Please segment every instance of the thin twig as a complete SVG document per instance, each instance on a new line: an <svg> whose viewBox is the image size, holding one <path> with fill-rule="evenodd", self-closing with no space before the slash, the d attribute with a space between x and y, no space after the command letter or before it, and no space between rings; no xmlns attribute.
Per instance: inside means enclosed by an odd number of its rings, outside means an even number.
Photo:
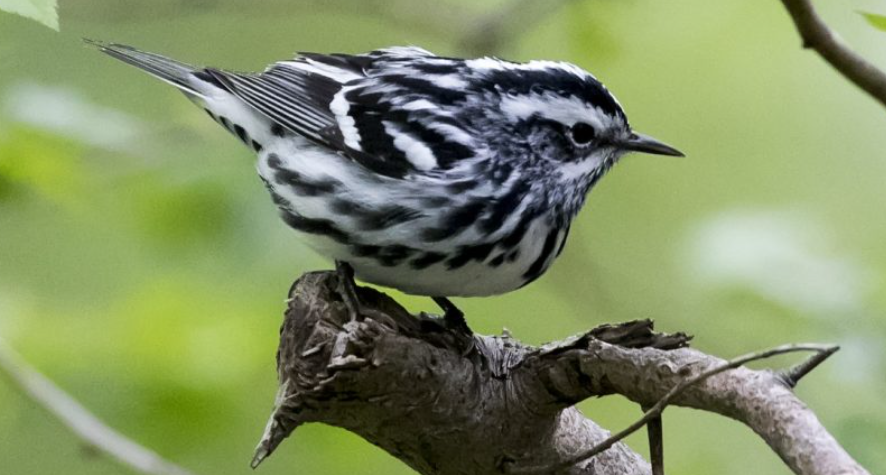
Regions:
<svg viewBox="0 0 886 475"><path fill-rule="evenodd" d="M481 16L467 27L467 31L458 42L460 50L471 55L487 55L499 53L503 44L507 43L510 38L523 33L534 25L538 24L572 0L513 0Z"/></svg>
<svg viewBox="0 0 886 475"><path fill-rule="evenodd" d="M886 74L850 48L821 18L815 10L810 0L781 0L792 18L803 41L803 46L814 50L851 82L869 94L886 107Z"/></svg>
<svg viewBox="0 0 886 475"><path fill-rule="evenodd" d="M652 475L665 475L664 466L663 427L662 416L651 418L647 426L648 437L650 449L650 459L652 471Z"/></svg>
<svg viewBox="0 0 886 475"><path fill-rule="evenodd" d="M799 381L834 353L841 348L838 346L832 346L830 350L818 352L813 355L804 361L786 370L779 373L791 388L795 387Z"/></svg>
<svg viewBox="0 0 886 475"><path fill-rule="evenodd" d="M783 354L802 351L810 351L830 355L836 351L836 347L832 345L806 344L782 345L768 350L747 354L730 360L719 366L683 381L675 386L652 406L640 419L621 431L613 435L591 448L559 463L554 465L540 466L511 467L507 472L513 474L544 473L553 473L582 462L601 453L641 428L654 419L660 416L667 405L689 387L700 383L720 373L737 368L751 362L764 359Z"/></svg>
<svg viewBox="0 0 886 475"><path fill-rule="evenodd" d="M138 472L151 475L192 475L190 472L164 459L154 452L140 445L106 425L69 395L29 365L0 338L0 373L5 374L15 387L66 426L78 439L92 447L107 454L122 464Z"/></svg>

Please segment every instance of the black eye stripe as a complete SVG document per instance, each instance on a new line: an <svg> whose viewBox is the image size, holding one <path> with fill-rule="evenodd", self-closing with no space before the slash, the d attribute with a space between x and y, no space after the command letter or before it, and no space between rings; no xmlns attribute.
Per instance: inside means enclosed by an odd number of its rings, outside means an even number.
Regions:
<svg viewBox="0 0 886 475"><path fill-rule="evenodd" d="M596 132L592 125L582 122L578 122L569 129L569 135L576 144L585 145L596 139Z"/></svg>

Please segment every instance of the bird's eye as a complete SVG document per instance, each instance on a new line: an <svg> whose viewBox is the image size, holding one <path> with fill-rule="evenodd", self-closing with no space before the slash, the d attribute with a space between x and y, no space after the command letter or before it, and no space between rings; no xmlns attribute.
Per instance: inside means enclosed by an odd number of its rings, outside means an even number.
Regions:
<svg viewBox="0 0 886 475"><path fill-rule="evenodd" d="M578 122L569 129L569 134L574 142L579 145L586 145L595 139L596 133L595 129L589 124L581 122Z"/></svg>

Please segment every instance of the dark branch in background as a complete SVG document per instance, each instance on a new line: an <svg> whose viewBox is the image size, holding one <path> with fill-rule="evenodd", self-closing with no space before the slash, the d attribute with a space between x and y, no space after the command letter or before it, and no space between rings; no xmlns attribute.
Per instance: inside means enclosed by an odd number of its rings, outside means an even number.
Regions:
<svg viewBox="0 0 886 475"><path fill-rule="evenodd" d="M126 466L137 472L150 475L192 475L187 470L167 461L154 452L142 446L109 427L70 396L41 374L31 367L0 339L0 373L4 374L10 382L26 396L62 423L81 441L88 446L111 457Z"/></svg>
<svg viewBox="0 0 886 475"><path fill-rule="evenodd" d="M449 2L437 0L362 0L357 2L345 0L304 0L295 4L287 0L264 0L260 2L231 3L208 0L197 2L190 0L156 0L149 3L131 3L109 2L100 4L101 15L97 15L86 4L65 12L67 17L90 21L110 21L121 23L168 17L221 12L243 16L276 16L298 12L330 12L386 20L406 32L418 31L455 44L460 54L475 56L500 54L511 39L524 33L573 0L513 0L488 11L480 11L461 2ZM403 41L409 42L408 35Z"/></svg>
<svg viewBox="0 0 886 475"><path fill-rule="evenodd" d="M801 37L805 48L813 49L845 77L850 81L869 94L884 106L886 106L886 74L864 58L852 50L820 17L815 10L810 0L781 0L792 18Z"/></svg>
<svg viewBox="0 0 886 475"><path fill-rule="evenodd" d="M458 42L459 49L469 56L478 56L495 54L500 52L510 39L524 33L533 26L540 23L549 16L557 11L566 4L578 0L512 0L501 7L485 14L472 23L468 23L467 32L461 34L461 38Z"/></svg>
<svg viewBox="0 0 886 475"><path fill-rule="evenodd" d="M468 9L461 5L452 5L444 2L427 0L302 0L296 3L289 0L263 0L259 2L234 2L214 0L155 0L151 2L120 2L116 0L106 0L100 2L79 4L77 8L72 8L65 12L65 17L82 21L124 24L164 19L172 17L179 18L212 14L219 14L241 18L257 18L278 17L295 18L292 25L298 25L299 18L305 14L345 15L364 18L373 21L382 19L407 31L416 31L451 40L454 35L453 25L462 25ZM286 45L297 50L303 50L304 46ZM387 45L369 45L374 48Z"/></svg>
<svg viewBox="0 0 886 475"><path fill-rule="evenodd" d="M432 316L410 314L386 295L370 289L358 289L361 302L375 317L352 323L339 294L336 274L320 272L305 275L293 285L278 352L279 389L274 410L252 464L257 465L302 423L321 422L350 430L395 456L421 474L554 473L610 475L653 473L649 464L620 441L622 436L658 418L667 404L690 407L724 415L744 423L761 436L795 473L804 475L867 474L844 450L791 390L791 385L835 351L836 347L815 345L785 346L728 361L687 348L689 336L653 333L650 320L601 326L585 334L537 348L526 346L509 336L474 338L474 351L464 356L462 337L447 330ZM648 408L642 419L615 437L582 415L573 405L588 398L617 394ZM752 370L739 366L749 361L798 350L815 351L817 355L786 373Z"/></svg>

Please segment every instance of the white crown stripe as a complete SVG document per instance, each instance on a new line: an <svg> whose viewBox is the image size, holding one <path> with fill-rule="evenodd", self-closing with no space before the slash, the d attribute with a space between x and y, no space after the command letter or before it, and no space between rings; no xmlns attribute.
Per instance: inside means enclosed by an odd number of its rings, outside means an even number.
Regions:
<svg viewBox="0 0 886 475"><path fill-rule="evenodd" d="M334 115L345 144L349 147L356 150L362 150L360 145L361 137L354 118L349 115L350 105L345 95L353 89L353 87L345 87L334 96L330 106L330 110Z"/></svg>

